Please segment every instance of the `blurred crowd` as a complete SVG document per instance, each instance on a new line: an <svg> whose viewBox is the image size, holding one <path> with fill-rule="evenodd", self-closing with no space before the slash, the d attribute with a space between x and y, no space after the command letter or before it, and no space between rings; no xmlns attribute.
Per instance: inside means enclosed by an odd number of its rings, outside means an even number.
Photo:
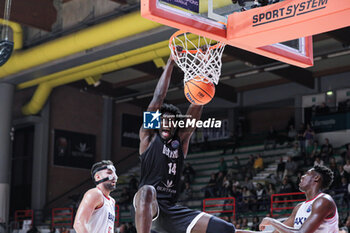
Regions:
<svg viewBox="0 0 350 233"><path fill-rule="evenodd" d="M252 178L262 171L263 171L267 164L263 155L265 151L271 150L275 150L280 139L275 130L271 127L266 137L264 144L264 152L249 155L248 160L244 159L241 160L238 154L233 154L232 158L228 159L223 157L220 158L216 172L211 173L208 183L201 190L204 194L205 198L230 197L234 197L236 201L236 208L238 208L240 213L249 213L253 216L256 213L262 211L269 214L271 194L282 193L288 193L299 192L298 184L305 171L314 165L325 165L331 168L334 173L334 181L330 188L327 192L331 194L336 200L338 205L344 206L350 209L350 143L340 148L334 149L330 139L324 138L320 143L317 136L310 124L305 125L301 124L298 129L290 124L285 140L287 147L283 154L276 156L278 163L274 173L273 172L262 181L257 181ZM196 174L190 163L187 163L184 171L184 186L181 199L184 204L196 198L191 186ZM242 229L249 229L253 230L259 221L258 217L252 218L247 228L247 219L238 217L235 221L240 225ZM234 149L237 149L236 144Z"/></svg>
<svg viewBox="0 0 350 233"><path fill-rule="evenodd" d="M233 222L237 227L243 229L257 230L261 219L257 215L261 217L270 213L270 204L271 194L299 192L298 184L305 171L314 165L327 165L334 173L334 181L330 188L327 192L333 196L339 206L350 208L350 143L340 148L334 148L329 138L324 138L320 141L317 140L317 136L310 124L301 124L297 129L291 124L288 129L283 138L283 153L275 152L277 145L281 143L281 136L271 127L266 136L264 143L264 151L250 154L247 158L240 158L238 151L239 147L238 143L231 143L232 155L222 156L226 153L227 147L223 152L218 162L217 166L210 175L209 181L201 188L200 193L204 193L205 198L234 197L236 201L236 207L239 211L235 219L226 219ZM182 179L181 194L179 199L181 204L188 205L191 201L204 198L202 196L193 191L193 187L197 173L190 163L186 162L184 167ZM123 188L122 192L117 199L121 211L131 210L132 199L138 188L138 181L136 177L132 175L128 187ZM271 159L267 160L266 152L272 152L274 155L274 160L277 165L269 175L263 179L254 179L255 176L264 171L267 166L271 163ZM122 224L120 228L119 232L133 232L133 226L126 224ZM350 217L342 222L342 226L346 227L350 227ZM280 206L290 206L290 203L285 203ZM244 217L247 213L250 217L249 219Z"/></svg>

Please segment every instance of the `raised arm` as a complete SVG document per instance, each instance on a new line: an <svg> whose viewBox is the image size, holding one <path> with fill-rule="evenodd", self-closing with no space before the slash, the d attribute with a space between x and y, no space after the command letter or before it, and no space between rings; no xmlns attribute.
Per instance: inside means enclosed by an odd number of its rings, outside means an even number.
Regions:
<svg viewBox="0 0 350 233"><path fill-rule="evenodd" d="M299 209L301 205L301 203L299 204L293 209L292 214L282 223L285 225L289 227L293 227L294 226L294 222L296 214ZM278 231L276 230L272 233L278 233Z"/></svg>
<svg viewBox="0 0 350 233"><path fill-rule="evenodd" d="M149 105L147 109L147 111L155 111L159 110L163 103L167 93L169 86L172 72L174 65L174 60L170 57L162 74L155 89L152 100ZM151 129L144 129L142 125L139 132L140 139L140 143L139 152L141 155L147 148L152 138L155 131Z"/></svg>
<svg viewBox="0 0 350 233"><path fill-rule="evenodd" d="M270 218L264 218L262 222L259 227L261 231L268 225L272 225L278 232L283 233L314 233L324 220L326 218L333 215L335 211L335 206L334 202L325 197L323 197L318 199L313 203L312 212L310 216L307 219L302 225L300 229L296 229L291 226L288 226L274 219Z"/></svg>
<svg viewBox="0 0 350 233"><path fill-rule="evenodd" d="M188 150L189 142L192 135L196 128L197 127L191 127L187 128L184 128L179 131L179 135L180 139L182 142L182 148L185 159L186 158ZM192 119L196 119L196 121L200 119L201 117L202 112L203 108L203 105L197 105L191 104L188 109L186 115L191 116L192 116Z"/></svg>
<svg viewBox="0 0 350 233"><path fill-rule="evenodd" d="M166 96L169 87L171 76L173 69L175 63L171 56L170 56L165 67L163 72L158 82L153 95L153 98L147 109L147 111L155 111L161 107Z"/></svg>
<svg viewBox="0 0 350 233"><path fill-rule="evenodd" d="M92 214L94 210L102 206L103 204L103 199L96 189L91 189L93 190L90 190L85 194L77 211L73 227L77 233L89 233L87 225Z"/></svg>

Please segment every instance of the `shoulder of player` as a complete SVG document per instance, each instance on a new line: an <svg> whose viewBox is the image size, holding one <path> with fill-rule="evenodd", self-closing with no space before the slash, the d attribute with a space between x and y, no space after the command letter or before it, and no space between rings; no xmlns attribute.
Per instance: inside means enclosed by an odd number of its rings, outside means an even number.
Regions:
<svg viewBox="0 0 350 233"><path fill-rule="evenodd" d="M323 195L315 200L314 204L317 205L324 205L335 206L335 203L333 199L330 195L326 194Z"/></svg>
<svg viewBox="0 0 350 233"><path fill-rule="evenodd" d="M82 203L86 203L84 204L91 206L91 208L95 208L96 209L102 206L104 202L103 198L103 194L100 190L96 188L92 188L85 193L83 198Z"/></svg>
<svg viewBox="0 0 350 233"><path fill-rule="evenodd" d="M90 199L98 200L99 199L103 200L103 195L102 191L97 188L93 188L89 190L85 193L84 198L86 197Z"/></svg>
<svg viewBox="0 0 350 233"><path fill-rule="evenodd" d="M316 199L312 206L313 210L318 210L326 212L330 212L331 210L333 213L336 206L335 203L333 199L330 195L326 194L324 194L324 195Z"/></svg>

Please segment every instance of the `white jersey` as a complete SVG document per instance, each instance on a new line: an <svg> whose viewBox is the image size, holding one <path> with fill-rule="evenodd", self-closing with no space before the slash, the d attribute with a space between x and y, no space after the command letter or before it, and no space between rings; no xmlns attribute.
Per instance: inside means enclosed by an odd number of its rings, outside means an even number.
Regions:
<svg viewBox="0 0 350 233"><path fill-rule="evenodd" d="M295 217L294 224L294 228L296 229L300 229L302 225L310 215L312 211L312 205L314 201L321 197L325 195L324 193L321 193L314 198L308 201L303 202L297 212ZM338 233L338 214L337 207L335 213L333 217L324 219L320 226L318 228L314 233Z"/></svg>
<svg viewBox="0 0 350 233"><path fill-rule="evenodd" d="M105 196L99 189L99 191L103 196L103 200L104 202L102 206L96 209L95 210L90 218L89 222L88 223L88 232L91 233L114 233L115 210L115 202L113 198Z"/></svg>

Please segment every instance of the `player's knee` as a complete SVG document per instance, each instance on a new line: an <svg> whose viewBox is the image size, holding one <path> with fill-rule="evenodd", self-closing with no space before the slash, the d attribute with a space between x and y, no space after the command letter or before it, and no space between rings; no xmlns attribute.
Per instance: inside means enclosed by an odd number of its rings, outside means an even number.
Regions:
<svg viewBox="0 0 350 233"><path fill-rule="evenodd" d="M139 191L140 193L140 201L145 203L149 203L156 199L156 191L154 187L149 185L143 185Z"/></svg>
<svg viewBox="0 0 350 233"><path fill-rule="evenodd" d="M209 221L206 233L218 233L216 232L225 233L235 233L235 229L234 225L228 222L216 217L212 216Z"/></svg>

